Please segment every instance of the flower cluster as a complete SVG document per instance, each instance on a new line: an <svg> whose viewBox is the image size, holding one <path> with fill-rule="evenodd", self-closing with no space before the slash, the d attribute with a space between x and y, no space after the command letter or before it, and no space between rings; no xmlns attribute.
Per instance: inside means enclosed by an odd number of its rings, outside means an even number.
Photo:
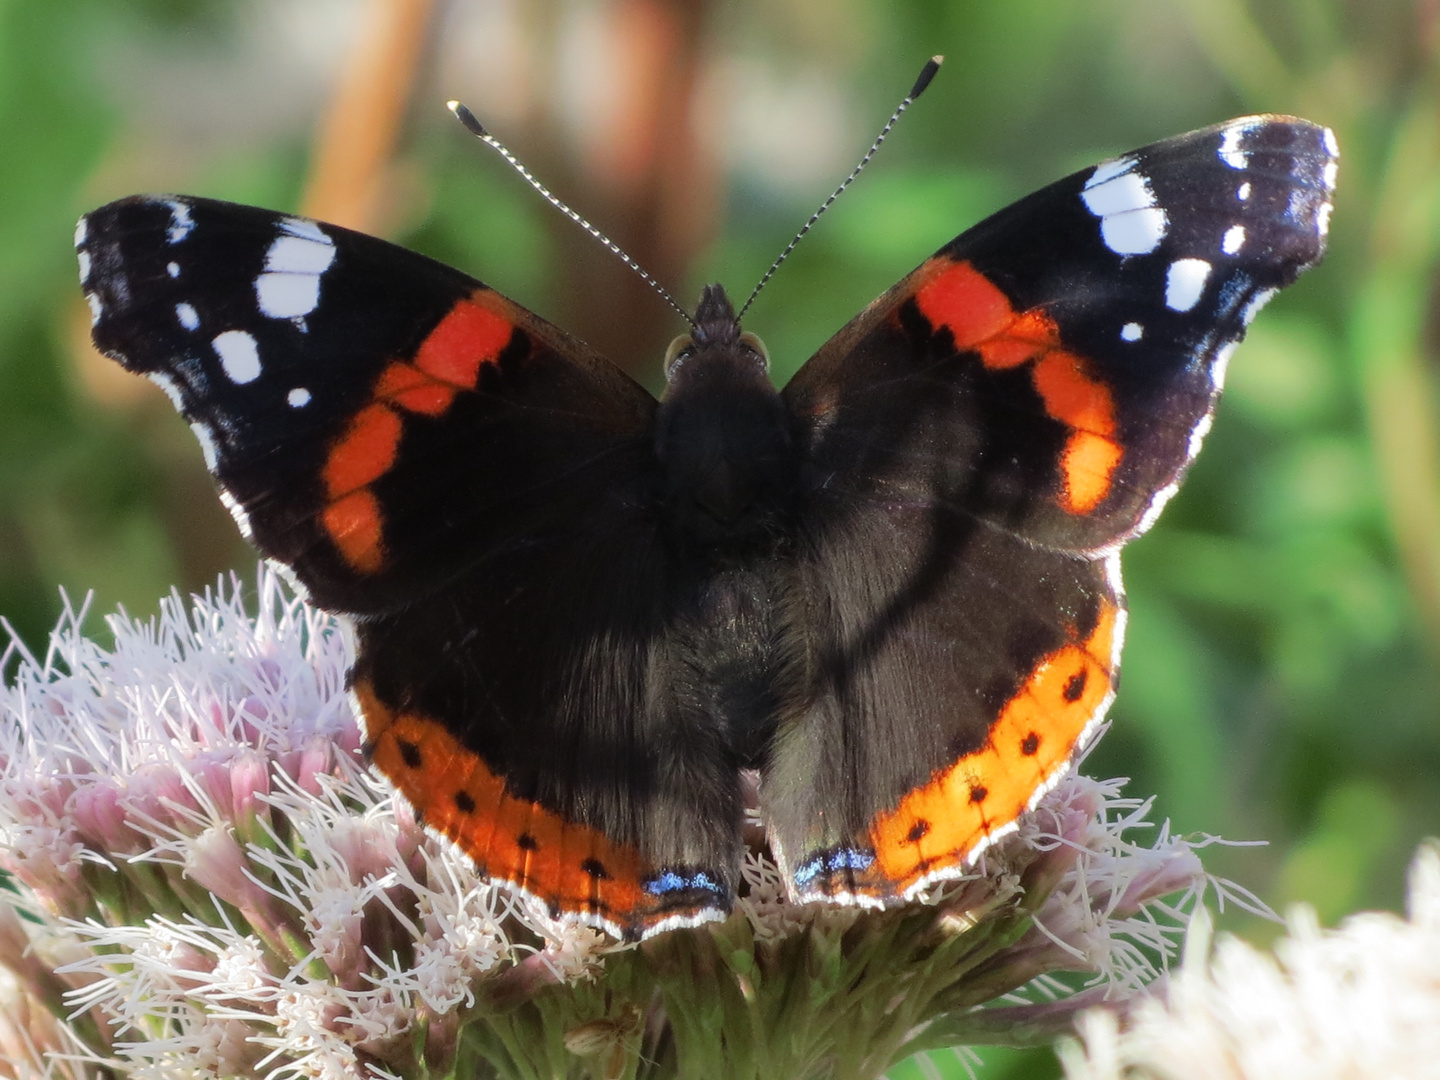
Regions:
<svg viewBox="0 0 1440 1080"><path fill-rule="evenodd" d="M1429 843L1416 854L1410 877L1408 920L1389 913L1369 912L1352 916L1333 932L1322 931L1312 908L1298 904L1288 917L1289 934L1277 944L1273 956L1232 937L1222 937L1211 952L1208 919L1201 913L1192 923L1182 968L1163 994L1137 1003L1123 1018L1101 1009L1080 1019L1083 1044L1071 1042L1062 1053L1068 1080L1374 1080L1440 1078L1440 848Z"/></svg>
<svg viewBox="0 0 1440 1080"><path fill-rule="evenodd" d="M1084 1006L1135 994L1175 950L1187 913L1208 883L1192 845L1161 830L1143 845L1130 838L1148 825L1149 803L1122 797L1119 786L1071 774L964 880L941 887L924 901L881 912L791 903L761 840L745 864L746 887L730 920L622 946L589 929L551 919L529 902L485 881L456 853L430 837L364 764L344 682L351 652L343 625L293 599L269 571L260 572L257 614L247 613L237 582L188 603L174 594L151 623L111 616L109 648L82 635L83 610L68 610L43 657L10 645L0 697L0 864L13 888L0 893L0 1076L263 1077L874 1077L913 1052L952 1045L1051 1039Z"/></svg>

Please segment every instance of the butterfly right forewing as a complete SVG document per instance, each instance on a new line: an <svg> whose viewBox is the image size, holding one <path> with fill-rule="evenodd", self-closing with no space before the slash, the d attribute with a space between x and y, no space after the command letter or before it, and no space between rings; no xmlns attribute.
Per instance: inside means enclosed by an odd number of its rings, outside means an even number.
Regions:
<svg viewBox="0 0 1440 1080"><path fill-rule="evenodd" d="M1338 155L1330 131L1291 117L1250 117L1158 143L1073 175L1016 203L952 241L844 329L799 371L785 391L803 446L800 542L817 682L815 700L779 743L773 771L774 827L799 893L876 901L958 873L1062 772L1112 698L1125 619L1117 548L1147 528L1178 484L1206 432L1230 353L1261 304L1322 257Z"/></svg>

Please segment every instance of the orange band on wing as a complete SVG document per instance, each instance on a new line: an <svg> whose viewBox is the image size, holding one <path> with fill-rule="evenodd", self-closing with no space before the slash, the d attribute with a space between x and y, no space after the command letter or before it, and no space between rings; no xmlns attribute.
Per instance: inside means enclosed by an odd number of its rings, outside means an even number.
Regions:
<svg viewBox="0 0 1440 1080"><path fill-rule="evenodd" d="M394 404L407 411L432 416L442 415L453 403L456 387L438 380L407 362L394 361L384 370L375 387L375 398Z"/></svg>
<svg viewBox="0 0 1440 1080"><path fill-rule="evenodd" d="M403 424L399 415L383 404L372 404L361 409L353 418L338 442L333 445L325 465L323 475L328 497L333 500L368 485L391 468L397 453Z"/></svg>
<svg viewBox="0 0 1440 1080"><path fill-rule="evenodd" d="M1003 291L968 263L937 256L916 271L921 284L913 296L921 313L935 329L948 328L958 350L977 353L986 368L1002 371L1032 362L1031 379L1047 415L1073 429L1059 463L1063 486L1058 502L1070 514L1090 513L1109 493L1123 452L1115 438L1115 404L1107 386L1090 376L1085 359L1062 349L1057 325L1039 308L1016 313Z"/></svg>
<svg viewBox="0 0 1440 1080"><path fill-rule="evenodd" d="M513 322L472 300L460 301L429 334L419 348L414 363L417 368L439 380L468 390L476 385L480 368L484 363L494 363L510 340L514 330Z"/></svg>
<svg viewBox="0 0 1440 1080"><path fill-rule="evenodd" d="M636 849L614 843L595 829L568 821L539 805L507 794L503 777L494 774L480 757L459 743L440 722L417 713L397 713L380 702L369 683L360 679L354 688L363 712L366 736L372 750L372 761L422 817L424 823L454 842L485 876L510 882L549 904L556 911L593 913L623 926L638 921L638 916L655 903L641 886L647 872Z"/></svg>
<svg viewBox="0 0 1440 1080"><path fill-rule="evenodd" d="M343 557L350 566L363 573L372 573L379 570L383 560L381 514L378 501L368 489L363 488L351 492L326 506L321 515L323 525Z"/></svg>
<svg viewBox="0 0 1440 1080"><path fill-rule="evenodd" d="M399 451L406 413L438 417L450 408L457 392L475 388L482 365L496 363L514 335L514 323L491 307L499 300L491 291L482 289L455 304L421 343L413 362L394 360L381 371L373 389L374 401L361 409L330 449L323 472L328 503L319 520L344 560L355 572L373 574L384 566L384 523L380 504L368 487L393 467Z"/></svg>
<svg viewBox="0 0 1440 1080"><path fill-rule="evenodd" d="M1028 806L1033 795L1057 775L1070 760L1080 736L1112 690L1111 670L1119 608L1108 600L1103 603L1095 628L1082 640L1076 639L1041 658L1003 709L985 745L933 776L929 783L905 796L895 810L879 815L872 824L869 838L877 856L874 870L898 892L916 884L932 867L967 860L984 839L1015 820Z"/></svg>

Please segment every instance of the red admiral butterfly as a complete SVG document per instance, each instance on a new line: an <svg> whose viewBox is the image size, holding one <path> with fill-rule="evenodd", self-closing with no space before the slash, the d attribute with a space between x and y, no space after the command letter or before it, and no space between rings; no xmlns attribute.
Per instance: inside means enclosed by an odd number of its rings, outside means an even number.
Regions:
<svg viewBox="0 0 1440 1080"><path fill-rule="evenodd" d="M373 761L432 828L455 842L484 874L540 897L554 914L634 938L723 916L740 881L745 770L755 770L769 835L794 899L881 905L956 875L1056 782L1112 701L1125 617L1117 550L1151 524L1200 446L1230 353L1259 307L1323 255L1338 153L1331 132L1299 119L1260 115L1183 135L1091 167L1025 198L956 238L852 320L777 393L759 340L743 331L722 287L705 288L690 332L671 347L661 401L585 345L460 272L370 236L259 209L182 196L124 198L82 218L75 239L98 348L164 387L198 435L223 497L247 536L325 608L354 617L359 647L351 678Z"/></svg>

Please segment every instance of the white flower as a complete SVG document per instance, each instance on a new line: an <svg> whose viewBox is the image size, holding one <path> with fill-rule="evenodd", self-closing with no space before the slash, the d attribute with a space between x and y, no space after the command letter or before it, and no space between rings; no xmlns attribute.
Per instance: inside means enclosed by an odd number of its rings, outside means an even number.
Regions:
<svg viewBox="0 0 1440 1080"><path fill-rule="evenodd" d="M624 947L589 928L552 920L541 904L488 883L456 851L428 836L364 763L344 681L351 654L338 622L296 601L263 569L257 616L246 613L237 583L187 603L172 594L153 623L111 617L109 649L81 636L82 611L68 609L43 658L13 646L14 682L0 690L0 860L20 888L0 905L0 992L18 1002L10 1016L70 1016L21 1028L0 1019L0 1046L70 1077L93 1075L87 1060L125 1077L402 1078L462 1069L479 1077L551 1078L583 1058L609 1075L641 1066L658 1077L737 1073L748 1047L762 1045L776 1075L813 1074L844 1062L850 1076L873 1076L915 1050L1061 1028L1081 1004L1131 996L1167 962L1187 912L1208 884L1191 845L1162 831L1147 845L1132 838L1148 826L1149 803L1073 772L962 880L939 885L920 901L883 911L789 902L758 819L748 822L743 891L733 918ZM1092 987L1078 995L1048 977L1055 971L1082 971ZM1178 890L1184 895L1169 909L1155 899Z"/></svg>
<svg viewBox="0 0 1440 1080"><path fill-rule="evenodd" d="M1062 1053L1068 1080L1418 1080L1440 1077L1440 849L1429 844L1418 851L1410 873L1409 920L1386 913L1364 913L1347 918L1335 931L1322 931L1311 908L1299 905L1288 915L1288 936L1277 943L1273 955L1223 935L1211 951L1208 919L1200 915L1193 921L1184 963L1163 997L1141 1003L1125 1017L1097 1009L1081 1019L1082 1044L1070 1043Z"/></svg>

